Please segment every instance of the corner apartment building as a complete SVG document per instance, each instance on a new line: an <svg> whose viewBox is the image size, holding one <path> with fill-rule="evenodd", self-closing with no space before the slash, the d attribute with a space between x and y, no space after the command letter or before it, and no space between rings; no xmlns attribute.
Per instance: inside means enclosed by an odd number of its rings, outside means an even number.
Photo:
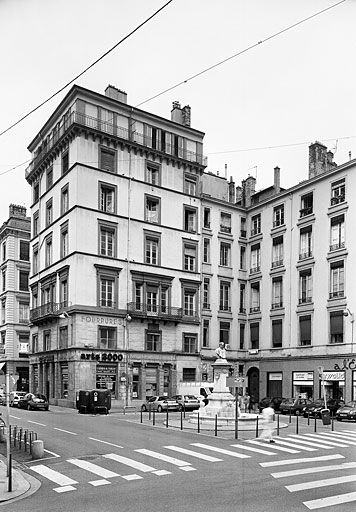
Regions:
<svg viewBox="0 0 356 512"><path fill-rule="evenodd" d="M4 369L11 374L10 384L11 389L29 391L29 338L30 334L29 319L30 300L29 281L30 264L29 259L30 235L30 218L26 216L26 207L10 204L9 209L9 217L0 228L0 287L0 367L3 372L0 376L0 386L5 388L5 380Z"/></svg>
<svg viewBox="0 0 356 512"><path fill-rule="evenodd" d="M30 281L32 304L30 313L32 350L30 366L30 387L47 395L53 403L73 402L78 389L109 388L117 399L144 398L148 395L173 393L179 380L195 380L199 364L200 298L200 184L205 165L203 154L203 133L190 127L190 107L174 102L170 121L128 105L127 94L109 85L104 96L74 85L29 146L33 159L25 175L32 189L32 234L31 245L32 267Z"/></svg>
<svg viewBox="0 0 356 512"><path fill-rule="evenodd" d="M250 176L238 187L231 181L207 174L203 175L202 214L202 341L201 352L203 369L211 373L210 360L218 339L230 345L229 360L235 364L235 372L247 375L250 394L256 399L263 396L295 396L302 394L316 398L322 395L320 374L322 370L327 396L348 400L356 399L356 363L354 329L354 316L356 305L353 272L355 265L356 242L352 232L355 215L356 159L337 167L329 150L319 142L309 147L309 178L287 190L280 188L280 169L276 166L273 186L259 192L255 191L256 180Z"/></svg>

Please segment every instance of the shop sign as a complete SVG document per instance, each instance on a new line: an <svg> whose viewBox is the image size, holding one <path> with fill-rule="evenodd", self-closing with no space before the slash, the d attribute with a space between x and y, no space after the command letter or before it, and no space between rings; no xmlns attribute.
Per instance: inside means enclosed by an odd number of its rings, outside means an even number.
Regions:
<svg viewBox="0 0 356 512"><path fill-rule="evenodd" d="M123 324L123 320L122 318L112 317L105 317L89 315L81 315L80 319L81 319L82 322L88 323L112 325L121 325Z"/></svg>
<svg viewBox="0 0 356 512"><path fill-rule="evenodd" d="M313 381L313 372L293 372L293 380L304 381Z"/></svg>
<svg viewBox="0 0 356 512"><path fill-rule="evenodd" d="M109 374L116 375L116 366L100 365L98 365L96 369L97 376L99 374L103 374L107 375Z"/></svg>
<svg viewBox="0 0 356 512"><path fill-rule="evenodd" d="M339 371L345 371L349 369L351 370L355 370L356 369L356 365L355 358L348 358L343 360L343 364L341 367L337 362L334 366L334 370Z"/></svg>
<svg viewBox="0 0 356 512"><path fill-rule="evenodd" d="M329 381L343 381L345 380L345 376L344 372L324 372L323 375L323 379Z"/></svg>
<svg viewBox="0 0 356 512"><path fill-rule="evenodd" d="M269 380L272 381L282 381L282 373L269 373Z"/></svg>
<svg viewBox="0 0 356 512"><path fill-rule="evenodd" d="M113 362L122 361L123 359L123 355L121 354L109 352L97 353L92 352L90 353L81 353L80 358L82 360L100 361L105 362Z"/></svg>

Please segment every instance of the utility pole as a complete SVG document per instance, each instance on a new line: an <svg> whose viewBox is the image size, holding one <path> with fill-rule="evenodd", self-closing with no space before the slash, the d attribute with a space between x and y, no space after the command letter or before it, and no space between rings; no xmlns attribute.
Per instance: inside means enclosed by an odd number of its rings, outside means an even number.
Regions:
<svg viewBox="0 0 356 512"><path fill-rule="evenodd" d="M8 491L11 492L12 490L12 478L11 457L10 434L10 412L9 408L10 386L10 377L8 365L6 365L6 417L7 415L6 422L6 449L7 469L8 487Z"/></svg>

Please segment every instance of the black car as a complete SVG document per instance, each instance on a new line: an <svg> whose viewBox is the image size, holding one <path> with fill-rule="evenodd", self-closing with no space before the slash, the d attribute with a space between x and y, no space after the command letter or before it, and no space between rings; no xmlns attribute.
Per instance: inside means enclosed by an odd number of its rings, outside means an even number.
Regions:
<svg viewBox="0 0 356 512"><path fill-rule="evenodd" d="M48 411L49 409L49 404L48 400L44 395L40 394L27 393L22 400L20 400L18 405L20 409L21 408L29 410L43 410Z"/></svg>
<svg viewBox="0 0 356 512"><path fill-rule="evenodd" d="M259 412L260 412L269 405L271 404L271 406L275 411L279 411L280 404L281 404L284 399L285 398L279 397L275 397L269 398L271 397L266 397L262 399L261 399L259 403Z"/></svg>
<svg viewBox="0 0 356 512"><path fill-rule="evenodd" d="M356 400L353 400L344 405L337 410L336 415L336 420L340 421L345 420L352 420L356 422Z"/></svg>
<svg viewBox="0 0 356 512"><path fill-rule="evenodd" d="M302 414L305 407L309 405L312 401L308 399L296 398L287 398L289 399L284 399L280 405L280 410L282 414L291 414L300 415Z"/></svg>
<svg viewBox="0 0 356 512"><path fill-rule="evenodd" d="M321 418L321 412L325 407L325 403L323 399L317 399L311 403L306 406L303 410L303 417L309 417L307 416ZM335 416L336 411L346 403L341 399L328 399L326 405L328 406L325 408L329 409L331 416Z"/></svg>

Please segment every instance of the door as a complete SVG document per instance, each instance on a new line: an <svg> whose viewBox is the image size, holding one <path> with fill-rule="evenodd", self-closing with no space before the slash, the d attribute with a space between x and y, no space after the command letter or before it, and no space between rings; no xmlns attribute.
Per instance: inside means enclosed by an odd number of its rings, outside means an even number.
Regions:
<svg viewBox="0 0 356 512"><path fill-rule="evenodd" d="M260 398L259 393L259 369L257 368L250 368L247 373L248 381L248 388L251 399L251 403L258 403Z"/></svg>

